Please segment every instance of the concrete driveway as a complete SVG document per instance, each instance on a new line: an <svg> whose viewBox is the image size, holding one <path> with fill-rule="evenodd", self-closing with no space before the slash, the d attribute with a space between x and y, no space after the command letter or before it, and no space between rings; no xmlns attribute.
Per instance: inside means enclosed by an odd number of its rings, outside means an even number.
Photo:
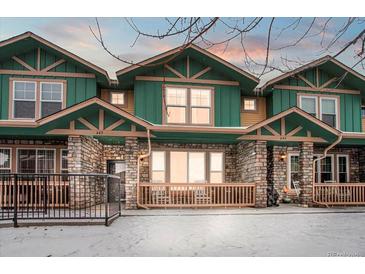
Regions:
<svg viewBox="0 0 365 274"><path fill-rule="evenodd" d="M282 208L261 210L249 209L237 210L159 211L138 211L137 215L130 211L128 216L117 219L110 227L100 226L68 226L4 228L0 228L0 256L7 256L365 256L365 214L362 210L304 209L286 210Z"/></svg>

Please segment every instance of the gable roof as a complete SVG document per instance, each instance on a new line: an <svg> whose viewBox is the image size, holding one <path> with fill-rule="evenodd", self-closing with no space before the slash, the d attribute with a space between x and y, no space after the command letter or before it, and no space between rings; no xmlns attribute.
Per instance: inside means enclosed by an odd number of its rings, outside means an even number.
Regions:
<svg viewBox="0 0 365 274"><path fill-rule="evenodd" d="M93 105L107 109L129 120L134 123L147 128L151 128L152 124L131 114L130 113L115 106L110 103L96 97L94 97L87 100L67 108L45 117L38 120L36 122L38 126L42 126L59 119L71 114L82 109L84 109Z"/></svg>
<svg viewBox="0 0 365 274"><path fill-rule="evenodd" d="M144 69L148 68L148 66L152 67L154 62L172 57L171 61L175 58L183 54L191 55L195 55L207 57L212 66L218 70L226 69L224 70L229 71L229 75L233 78L240 82L244 81L249 83L248 85L250 89L256 87L259 82L259 79L247 72L223 59L212 53L194 44L192 44L184 48L178 47L167 51L153 57L147 59L136 64L131 65L116 72L117 77L120 81L124 78L129 75L133 76Z"/></svg>
<svg viewBox="0 0 365 274"><path fill-rule="evenodd" d="M20 54L19 46L28 50L32 47L36 47L38 43L41 44L46 48L55 51L66 59L71 60L80 64L87 69L92 71L96 74L106 79L109 84L111 81L107 72L107 71L76 55L53 43L29 31L24 33L10 38L2 41L0 41L0 59L4 58L4 56Z"/></svg>
<svg viewBox="0 0 365 274"><path fill-rule="evenodd" d="M270 80L264 85L260 88L262 91L271 86L287 78L295 75L306 70L317 67L323 68L324 70L328 70L334 73L344 73L346 72L350 75L346 77L349 83L350 81L357 89L361 90L365 90L365 76L357 72L351 68L339 61L335 58L329 55L323 57L311 62L297 68L281 75Z"/></svg>
<svg viewBox="0 0 365 274"><path fill-rule="evenodd" d="M289 109L279 113L263 121L251 126L244 130L246 132L244 133L249 133L262 127L266 125L268 125L284 117L288 116L292 114L296 114L312 123L316 124L319 127L336 136L337 136L343 133L339 130L328 125L322 121L301 109L297 107L293 107ZM301 121L297 123L300 125L302 121Z"/></svg>

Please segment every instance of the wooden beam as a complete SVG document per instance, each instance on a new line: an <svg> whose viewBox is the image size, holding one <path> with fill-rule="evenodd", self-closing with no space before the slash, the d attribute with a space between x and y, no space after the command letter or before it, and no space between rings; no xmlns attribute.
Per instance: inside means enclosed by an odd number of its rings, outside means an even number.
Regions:
<svg viewBox="0 0 365 274"><path fill-rule="evenodd" d="M299 126L295 128L289 132L286 136L290 137L291 136L295 135L297 133L304 128L301 126Z"/></svg>
<svg viewBox="0 0 365 274"><path fill-rule="evenodd" d="M320 92L339 93L348 94L359 95L361 91L357 90L338 89L321 88L317 88L305 87L298 86L280 85L275 85L274 88L275 89L289 90L298 91L305 91Z"/></svg>
<svg viewBox="0 0 365 274"><path fill-rule="evenodd" d="M103 109L100 109L99 112L99 130L104 130L104 118L105 114Z"/></svg>
<svg viewBox="0 0 365 274"><path fill-rule="evenodd" d="M201 79L187 79L166 77L144 76L137 76L136 75L135 80L151 81L164 82L162 81L170 82L189 83L209 84L225 85L232 86L239 86L239 82L237 81L229 81Z"/></svg>
<svg viewBox="0 0 365 274"><path fill-rule="evenodd" d="M124 123L125 123L125 120L121 119L115 122L105 129L107 131L111 131L113 130Z"/></svg>
<svg viewBox="0 0 365 274"><path fill-rule="evenodd" d="M285 128L285 117L282 117L280 120L281 127L281 131L280 135L283 136L285 136L286 131Z"/></svg>
<svg viewBox="0 0 365 274"><path fill-rule="evenodd" d="M321 89L328 87L329 85L337 80L337 77L333 77L335 78L332 78L324 83L324 84L319 87Z"/></svg>
<svg viewBox="0 0 365 274"><path fill-rule="evenodd" d="M185 79L186 79L186 77L176 70L167 64L164 65L164 66L173 73L180 78Z"/></svg>
<svg viewBox="0 0 365 274"><path fill-rule="evenodd" d="M50 71L52 69L66 62L64 59L61 59L43 69L40 71L45 72Z"/></svg>
<svg viewBox="0 0 365 274"><path fill-rule="evenodd" d="M101 131L97 129L95 130L84 130L78 129L74 130L66 129L54 129L49 131L45 134L50 135L81 135L96 136L100 136L121 137L147 137L147 133L146 132L138 131L134 132L130 131L115 131L103 130Z"/></svg>
<svg viewBox="0 0 365 274"><path fill-rule="evenodd" d="M36 69L35 69L31 66L19 58L15 56L13 56L12 59L16 61L18 63L26 68L30 71L34 71L35 73Z"/></svg>
<svg viewBox="0 0 365 274"><path fill-rule="evenodd" d="M258 128L257 131L257 135L260 136L262 135L262 131L261 128Z"/></svg>
<svg viewBox="0 0 365 274"><path fill-rule="evenodd" d="M78 121L85 125L85 126L91 130L97 130L99 129L95 127L95 126L85 119L81 117L77 119L79 120Z"/></svg>
<svg viewBox="0 0 365 274"><path fill-rule="evenodd" d="M136 132L136 125L132 124L131 126L131 130L132 132Z"/></svg>
<svg viewBox="0 0 365 274"><path fill-rule="evenodd" d="M264 125L263 127L270 132L275 136L279 136L280 134L271 127L268 125Z"/></svg>
<svg viewBox="0 0 365 274"><path fill-rule="evenodd" d="M40 71L40 67L41 55L41 51L39 47L37 50L37 71Z"/></svg>
<svg viewBox="0 0 365 274"><path fill-rule="evenodd" d="M308 137L292 136L286 137L288 136L280 136L264 135L258 136L260 135L244 135L240 137L237 139L242 140L255 140L274 141L279 141L298 142L308 142L323 143L327 143L327 141L320 137Z"/></svg>
<svg viewBox="0 0 365 274"><path fill-rule="evenodd" d="M307 130L307 137L311 137L312 136L311 131Z"/></svg>
<svg viewBox="0 0 365 274"><path fill-rule="evenodd" d="M2 70L1 68L0 73L1 74L21 75L34 76L47 76L60 77L79 78L95 78L95 74L87 73L79 73L59 72L49 72L37 71L33 69L32 71L12 70Z"/></svg>
<svg viewBox="0 0 365 274"><path fill-rule="evenodd" d="M298 75L298 78L302 80L310 86L310 87L315 88L316 88L316 86L303 76L302 75Z"/></svg>
<svg viewBox="0 0 365 274"><path fill-rule="evenodd" d="M212 69L210 68L212 67L208 67L204 69L197 73L193 75L190 79L196 79L203 75Z"/></svg>
<svg viewBox="0 0 365 274"><path fill-rule="evenodd" d="M69 127L71 130L75 130L75 120L72 120L71 122L70 120Z"/></svg>

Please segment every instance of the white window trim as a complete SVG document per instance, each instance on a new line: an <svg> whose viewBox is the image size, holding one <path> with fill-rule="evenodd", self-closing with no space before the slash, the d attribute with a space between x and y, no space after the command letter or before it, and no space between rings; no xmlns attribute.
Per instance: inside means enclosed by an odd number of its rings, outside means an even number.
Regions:
<svg viewBox="0 0 365 274"><path fill-rule="evenodd" d="M258 109L258 102L257 98L245 97L243 97L242 107L242 111L245 112L256 112ZM254 109L245 109L245 100L253 100L254 102Z"/></svg>
<svg viewBox="0 0 365 274"><path fill-rule="evenodd" d="M315 104L316 118L317 118L321 117L319 116L318 103L318 96L304 95L299 95L299 105L300 109L302 109L303 111L302 104L302 98L315 99Z"/></svg>
<svg viewBox="0 0 365 274"><path fill-rule="evenodd" d="M288 153L287 162L287 186L289 189L293 189L291 187L291 159L292 156L299 156L299 153Z"/></svg>
<svg viewBox="0 0 365 274"><path fill-rule="evenodd" d="M12 111L11 116L12 114L12 119L17 120L26 120L35 121L37 118L37 112L36 114L37 108L38 94L37 89L38 91L38 85L37 81L18 80L14 80L12 86ZM19 101L34 102L35 104L35 112L34 114L35 118L16 118L15 115L15 101ZM33 83L35 84L35 88L34 92L35 94L35 98L33 99L15 99L15 84L17 83Z"/></svg>
<svg viewBox="0 0 365 274"><path fill-rule="evenodd" d="M339 157L345 157L346 159L346 168L347 172L346 177L346 183L350 182L350 170L349 155L347 154L336 154L336 164L337 172L336 180L337 178L337 183L340 183L339 178Z"/></svg>
<svg viewBox="0 0 365 274"><path fill-rule="evenodd" d="M339 129L339 121L338 104L338 98L336 97L329 97L325 96L327 97L319 97L319 115L321 122L322 120L322 114L323 116L322 109L322 99L331 100L335 101L335 108L336 124L336 129Z"/></svg>
<svg viewBox="0 0 365 274"><path fill-rule="evenodd" d="M42 115L42 103L45 102L57 103L61 103L61 111L63 108L63 104L64 100L63 95L64 97L64 83L60 82L40 82L39 85L40 85L39 88L40 89L39 100L40 104L39 105L39 116L41 119ZM42 88L42 84L57 84L61 85L61 99L59 100L43 100L42 97L42 92L43 92Z"/></svg>
<svg viewBox="0 0 365 274"><path fill-rule="evenodd" d="M111 91L110 94L110 103L114 105L121 106L126 106L126 99L127 101L126 94L127 94L126 91ZM124 102L123 104L117 104L112 102L113 94L123 94L123 98Z"/></svg>
<svg viewBox="0 0 365 274"><path fill-rule="evenodd" d="M62 162L63 158L62 157L63 151L68 151L68 149L62 149L60 150L60 154L59 158L60 156L60 162L59 160L60 164L59 169L61 174L63 170L69 171L68 170L68 166L67 169L62 168Z"/></svg>
<svg viewBox="0 0 365 274"><path fill-rule="evenodd" d="M0 166L0 170L9 170L10 168L10 173L12 170L12 148L10 147L0 147L0 149L4 149L4 150L6 149L10 151L9 158L10 165L9 168L2 168Z"/></svg>
<svg viewBox="0 0 365 274"><path fill-rule="evenodd" d="M151 164L150 181L152 183L166 183L167 171L167 162L166 151L160 150L154 150L153 152L152 150L152 155L155 152L163 152L164 169L162 170L154 170L153 167L153 157L151 154L151 161L150 166ZM153 172L155 172L155 171L159 172L163 172L164 174L164 182L153 181L152 175L153 177Z"/></svg>
<svg viewBox="0 0 365 274"><path fill-rule="evenodd" d="M36 156L35 167L36 175L38 172L38 160L37 155L38 157L38 151L41 150L45 150L54 151L53 158L53 172L51 173L55 173L56 165L56 149L50 148L28 148L25 147L21 148L16 148L16 171L18 174L18 150L35 150L36 152Z"/></svg>
<svg viewBox="0 0 365 274"><path fill-rule="evenodd" d="M335 181L336 181L335 172L335 168L334 170L335 164L334 160L335 160L334 154L327 154L326 157L331 157L331 166L332 180ZM323 160L317 161L317 171L318 169L317 178L317 182L320 183L321 173L321 167L320 162L325 159L321 159ZM318 158L319 158L323 156L323 154L313 154Z"/></svg>

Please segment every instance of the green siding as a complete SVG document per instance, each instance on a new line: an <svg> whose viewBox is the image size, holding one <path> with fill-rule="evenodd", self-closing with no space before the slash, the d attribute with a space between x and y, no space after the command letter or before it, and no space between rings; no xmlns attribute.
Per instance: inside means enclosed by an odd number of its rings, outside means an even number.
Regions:
<svg viewBox="0 0 365 274"><path fill-rule="evenodd" d="M134 86L135 104L135 112L138 117L145 119L153 123L160 124L162 123L162 82L136 81ZM218 85L213 86L215 91L214 94L215 126L220 127L236 127L240 126L240 91L239 87ZM181 85L181 83L164 83L167 84L172 84ZM212 87L212 84L207 86Z"/></svg>
<svg viewBox="0 0 365 274"><path fill-rule="evenodd" d="M328 93L322 92L321 94L335 95L339 96L340 102L340 129L344 131L355 132L361 132L361 99L360 95L345 94L333 93ZM292 107L297 106L297 95L298 91L292 90L273 90L271 95L267 98L273 98L268 100L268 118L279 113ZM319 94L317 93L300 91L300 93L315 94Z"/></svg>
<svg viewBox="0 0 365 274"><path fill-rule="evenodd" d="M9 77L23 78L50 79L67 80L67 97L66 105L68 107L86 100L93 97L97 96L97 85L96 78L71 78L53 77L25 76L13 74L11 75L0 75L0 119L4 120L8 118L9 92ZM51 70L53 71L62 72L78 72L83 73L88 72L74 64L66 61L65 63ZM44 68L60 59L60 57L45 51L41 49L41 69ZM36 66L37 58L37 50L32 50L28 52L20 55L18 57L25 61L30 65L34 67ZM27 70L25 68L13 60L10 59L0 62L0 69L23 70Z"/></svg>

